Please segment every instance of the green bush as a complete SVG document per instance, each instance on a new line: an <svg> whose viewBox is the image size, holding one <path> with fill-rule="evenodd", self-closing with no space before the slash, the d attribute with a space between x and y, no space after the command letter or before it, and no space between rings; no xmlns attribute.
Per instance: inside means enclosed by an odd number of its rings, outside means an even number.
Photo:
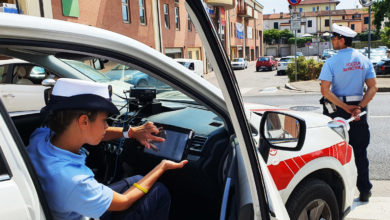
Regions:
<svg viewBox="0 0 390 220"><path fill-rule="evenodd" d="M318 78L322 68L323 64L320 60L320 63L313 59L306 60L305 57L302 56L297 59L297 79L298 81L303 80L311 80L316 79ZM287 74L290 82L296 81L295 80L295 60L294 62L289 64L287 70Z"/></svg>

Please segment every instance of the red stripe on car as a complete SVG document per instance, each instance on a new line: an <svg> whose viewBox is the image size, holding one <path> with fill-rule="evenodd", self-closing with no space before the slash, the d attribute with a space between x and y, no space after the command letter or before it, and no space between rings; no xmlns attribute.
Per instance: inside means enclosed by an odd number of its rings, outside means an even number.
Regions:
<svg viewBox="0 0 390 220"><path fill-rule="evenodd" d="M343 165L350 162L352 155L352 147L348 145L345 141L344 141L327 148L307 154L282 161L276 165L268 165L268 168L279 191L285 189L296 173L307 163L315 159L322 157L333 157L339 161Z"/></svg>

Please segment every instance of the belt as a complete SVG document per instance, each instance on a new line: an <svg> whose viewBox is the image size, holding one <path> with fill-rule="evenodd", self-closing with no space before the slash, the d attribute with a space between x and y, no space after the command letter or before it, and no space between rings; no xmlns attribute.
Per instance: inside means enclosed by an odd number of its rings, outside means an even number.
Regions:
<svg viewBox="0 0 390 220"><path fill-rule="evenodd" d="M338 97L341 101L345 102L349 102L360 101L363 99L363 96L340 96L342 97Z"/></svg>

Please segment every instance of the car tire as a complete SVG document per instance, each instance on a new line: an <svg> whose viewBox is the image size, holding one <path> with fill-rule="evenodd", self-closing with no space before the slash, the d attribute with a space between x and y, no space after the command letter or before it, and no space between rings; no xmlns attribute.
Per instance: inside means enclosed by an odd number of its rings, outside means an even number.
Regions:
<svg viewBox="0 0 390 220"><path fill-rule="evenodd" d="M256 67L256 72L259 72L260 70L260 68L258 67Z"/></svg>
<svg viewBox="0 0 390 220"><path fill-rule="evenodd" d="M143 80L138 81L137 86L141 87L145 87L148 86L148 82L146 80L142 79Z"/></svg>
<svg viewBox="0 0 390 220"><path fill-rule="evenodd" d="M321 180L317 179L307 179L297 187L291 195L286 204L286 207L289 214L291 220L312 219L326 219L339 220L340 218L339 210L337 200L335 196L334 192L330 186L325 182Z"/></svg>
<svg viewBox="0 0 390 220"><path fill-rule="evenodd" d="M275 75L281 75L281 71L277 71L277 74Z"/></svg>

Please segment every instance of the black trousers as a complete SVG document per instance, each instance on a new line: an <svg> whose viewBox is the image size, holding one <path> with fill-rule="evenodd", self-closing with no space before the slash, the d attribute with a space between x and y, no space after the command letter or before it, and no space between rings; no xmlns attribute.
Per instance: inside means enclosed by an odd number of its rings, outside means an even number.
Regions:
<svg viewBox="0 0 390 220"><path fill-rule="evenodd" d="M369 144L370 140L370 135L369 126L367 122L367 114L361 117L360 121L354 121L350 123L349 138L349 143L353 148L354 156L358 174L357 183L357 187L360 192L366 192L371 191L372 185L369 179L369 161L367 155L367 148ZM334 113L330 114L325 114L328 113L324 111L324 114L330 116L331 118L340 117L345 119L349 119L352 115L337 107L337 109ZM357 105L361 102L346 102L346 104L353 105ZM367 111L367 107L361 110L363 111Z"/></svg>
<svg viewBox="0 0 390 220"><path fill-rule="evenodd" d="M171 200L170 194L167 189L162 183L156 182L146 195L145 195L135 203L127 210L119 212L112 212L108 211L99 218L102 220L167 220L169 217L169 211ZM143 176L137 175L138 176L133 176L114 183L108 186L118 193L122 193L131 187L134 182L138 182Z"/></svg>

